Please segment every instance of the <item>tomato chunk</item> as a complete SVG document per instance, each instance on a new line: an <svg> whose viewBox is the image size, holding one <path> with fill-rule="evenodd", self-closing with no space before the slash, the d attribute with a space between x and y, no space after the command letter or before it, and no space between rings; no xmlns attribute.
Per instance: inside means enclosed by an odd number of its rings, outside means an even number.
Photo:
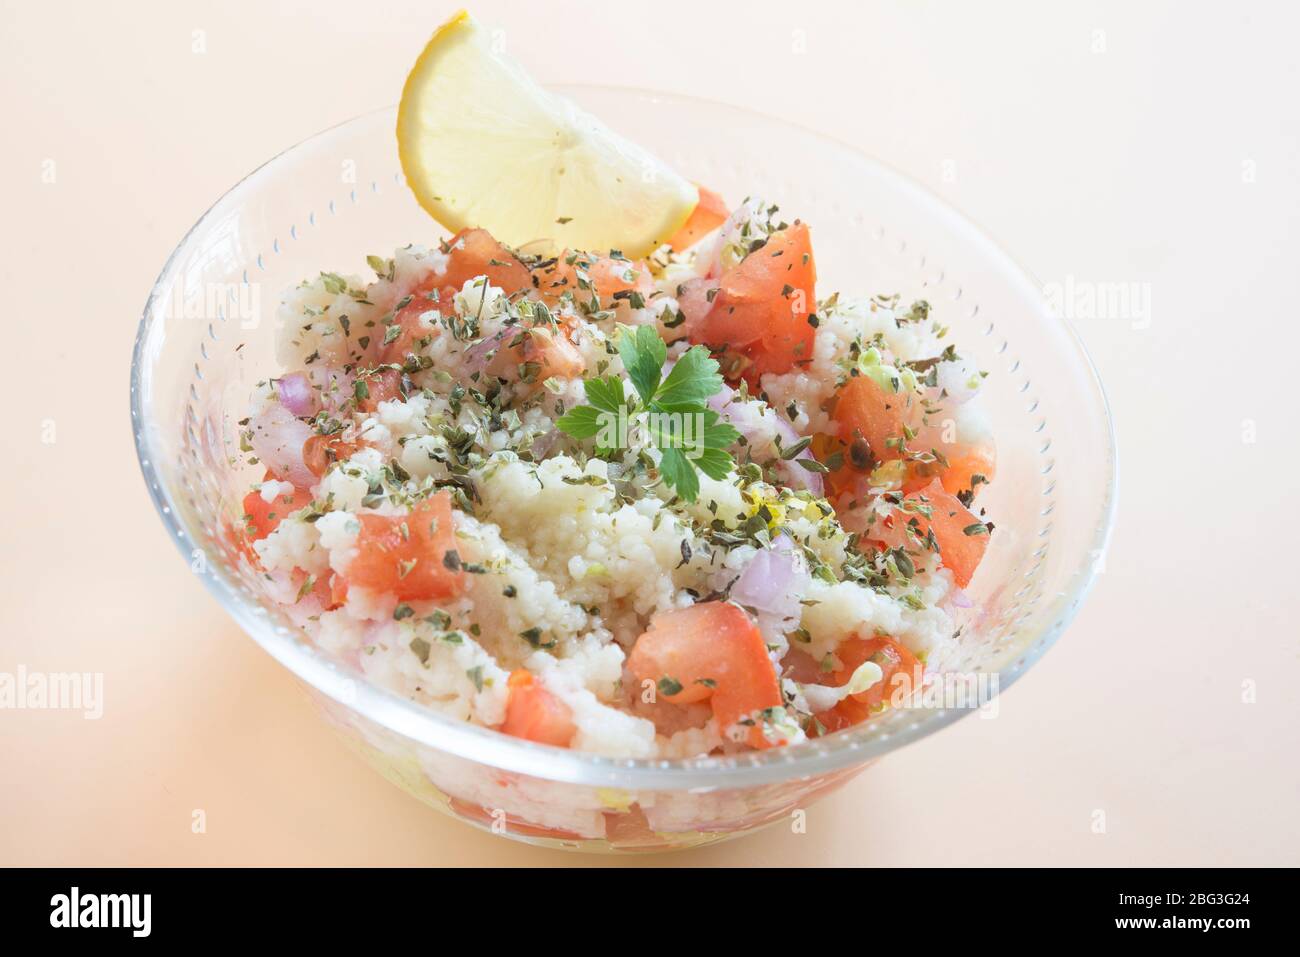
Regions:
<svg viewBox="0 0 1300 957"><path fill-rule="evenodd" d="M652 618L649 629L638 638L626 665L639 682L653 681L662 699L675 704L689 704L709 700L713 714L725 735L737 722L750 717L754 712L784 705L778 679L759 629L744 610L730 602L712 601L659 613ZM757 725L749 729L745 739L755 748L772 746Z"/></svg>
<svg viewBox="0 0 1300 957"><path fill-rule="evenodd" d="M317 477L321 477L337 462L346 460L359 449L358 443L346 442L339 436L312 435L304 444L302 453L304 463L310 472Z"/></svg>
<svg viewBox="0 0 1300 957"><path fill-rule="evenodd" d="M527 267L506 247L493 238L488 231L480 228L463 229L448 241L449 259L447 269L437 281L441 299L448 299L461 290L465 282L481 275L486 276L490 284L500 288L508 295L531 288L531 278Z"/></svg>
<svg viewBox="0 0 1300 957"><path fill-rule="evenodd" d="M372 413L376 411L380 402L405 399L402 390L402 373L392 368L385 368L376 373L362 377L359 381L365 382L365 397L358 402L358 408L362 411Z"/></svg>
<svg viewBox="0 0 1300 957"><path fill-rule="evenodd" d="M835 653L842 665L839 669L822 675L818 683L839 687L847 683L857 668L867 661L874 661L882 670L882 679L862 693L845 698L832 708L815 715L828 733L858 724L877 712L896 692L906 694L920 687L924 669L918 659L903 645L886 635L870 638L855 637L842 642Z"/></svg>
<svg viewBox="0 0 1300 957"><path fill-rule="evenodd" d="M511 330L508 338L498 336L485 369L488 373L506 381L519 381L535 388L551 377L574 378L581 376L585 368L585 361L580 350L571 340L572 320L562 319L554 325L544 324Z"/></svg>
<svg viewBox="0 0 1300 957"><path fill-rule="evenodd" d="M902 457L901 445L905 437L905 426L911 406L911 393L894 393L880 386L871 376L859 375L849 379L839 392L833 416L840 435L855 463L863 464L858 460L887 461ZM860 438L866 442L868 448L854 450L853 443Z"/></svg>
<svg viewBox="0 0 1300 957"><path fill-rule="evenodd" d="M561 256L534 269L533 279L539 294L544 301L553 306L568 291L577 302L587 302L595 293L604 307L616 302L615 294L638 292L647 297L654 291L654 284L648 268L643 262L596 256L580 252L566 250Z"/></svg>
<svg viewBox="0 0 1300 957"><path fill-rule="evenodd" d="M983 556L989 541L988 528L953 495L946 491L937 479L919 493L928 500L932 510L930 522L943 564L952 571L957 585L964 588L969 584Z"/></svg>
<svg viewBox="0 0 1300 957"><path fill-rule="evenodd" d="M394 594L399 601L441 599L459 594L463 589L464 572L459 569L458 556L447 557L456 547L449 492L441 491L418 504L406 517L363 514L357 516L362 528L357 540L357 553L342 576L347 587L363 587L374 591Z"/></svg>
<svg viewBox="0 0 1300 957"><path fill-rule="evenodd" d="M816 272L808 226L798 223L772 234L762 247L748 254L740 263L723 273L710 310L691 332L693 341L736 352L748 360L743 373L752 380L768 372L788 372L797 362L810 359L815 332L807 319L816 306L815 293Z"/></svg>
<svg viewBox="0 0 1300 957"><path fill-rule="evenodd" d="M933 478L938 477L945 490L954 496L967 491L977 492L979 485L993 481L996 469L995 449L991 444L952 449L940 449L946 460L946 464L938 462L924 463L915 462L910 464L908 481L903 486L905 492L917 491L927 486ZM974 476L982 476L981 480L977 483Z"/></svg>
<svg viewBox="0 0 1300 957"><path fill-rule="evenodd" d="M439 314L452 308L449 302L441 299L441 292L435 292L437 280L414 290L408 303L395 312L392 327L398 330L394 339L388 327L380 325L375 327L382 343L379 353L379 362L387 364L402 364L408 355L420 352L425 344L438 334L438 328L424 320L424 315L430 312ZM439 297L436 301L430 295Z"/></svg>
<svg viewBox="0 0 1300 957"><path fill-rule="evenodd" d="M722 197L717 193L703 186L697 186L699 199L695 208L685 223L669 240L669 244L673 250L679 252L695 244L705 235L726 221L729 215L729 211Z"/></svg>
<svg viewBox="0 0 1300 957"><path fill-rule="evenodd" d="M562 326L555 329L540 327L529 330L528 337L523 344L523 375L530 383L539 384L550 377L575 378L581 375L586 367L580 351L568 338L566 329Z"/></svg>
<svg viewBox="0 0 1300 957"><path fill-rule="evenodd" d="M313 499L309 491L295 488L290 494L277 494L269 504L263 497L261 491L256 490L249 493L243 499L244 526L251 540L261 540L270 535L285 517L309 505ZM268 480L274 478L267 472Z"/></svg>
<svg viewBox="0 0 1300 957"><path fill-rule="evenodd" d="M888 532L898 532L900 523L916 521L916 536L923 539L932 530L942 564L952 572L956 584L963 588L969 584L986 550L990 536L988 528L953 495L946 491L938 478L934 478L924 489L908 495L906 499L930 506L930 517L915 512L895 513L885 520Z"/></svg>
<svg viewBox="0 0 1300 957"><path fill-rule="evenodd" d="M410 293L410 302L395 313L394 324L401 332L381 347L380 362L401 364L407 354L417 351L420 341L438 333L420 318L428 311L444 313L451 311L453 296L461 290L465 282L481 275L487 277L489 283L500 288L508 295L531 288L531 276L526 266L509 250L483 229L464 229L447 242L448 263L444 273L430 277Z"/></svg>
<svg viewBox="0 0 1300 957"><path fill-rule="evenodd" d="M512 672L508 680L509 694L506 718L500 729L504 733L529 740L567 748L576 733L571 708L549 691L528 671L519 669Z"/></svg>

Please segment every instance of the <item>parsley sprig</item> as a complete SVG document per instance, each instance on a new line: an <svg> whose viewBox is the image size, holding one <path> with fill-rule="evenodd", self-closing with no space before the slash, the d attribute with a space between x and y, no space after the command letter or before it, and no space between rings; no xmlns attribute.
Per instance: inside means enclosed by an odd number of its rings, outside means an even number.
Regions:
<svg viewBox="0 0 1300 957"><path fill-rule="evenodd" d="M688 503L696 500L699 492L699 471L714 479L723 479L736 465L727 449L739 439L739 432L705 403L724 386L717 363L703 346L694 346L680 357L666 377L662 373L667 355L667 346L651 326L619 327L618 349L636 397L626 397L623 378L611 375L583 381L588 404L573 408L556 422L558 429L580 440L600 436L607 421L628 421L639 412L649 413L641 426L646 437L661 453L659 470L666 484ZM671 427L672 423L682 423L691 415L694 428Z"/></svg>

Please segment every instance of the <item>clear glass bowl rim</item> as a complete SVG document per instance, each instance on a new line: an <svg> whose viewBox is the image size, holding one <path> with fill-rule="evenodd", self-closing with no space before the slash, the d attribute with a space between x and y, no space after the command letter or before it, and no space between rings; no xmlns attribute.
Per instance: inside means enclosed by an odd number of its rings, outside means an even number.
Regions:
<svg viewBox="0 0 1300 957"><path fill-rule="evenodd" d="M266 616L232 586L220 562L213 561L203 579L210 593L258 644L308 686L384 728L429 747L504 770L561 782L630 789L712 790L749 787L816 776L869 761L944 728L969 712L969 708L940 711L889 736L868 737L866 726L791 747L719 757L667 760L617 759L538 744L439 715L347 673L318 650L292 636L278 633ZM247 174L213 203L186 233L164 265L146 303L133 348L130 379L132 427L141 470L158 514L187 563L199 545L188 532L155 463L160 459L142 386L146 345L159 313L155 308L190 238L216 215L237 204L241 190L301 148L352 123L396 108L388 106L350 118L287 148ZM1101 409L1106 425L1110 474L1091 544L1053 602L1031 650L998 675L1000 694L1047 651L1073 619L1095 580L1095 556L1106 548L1113 524L1118 486L1117 447L1109 404L1093 361L1073 326L1043 309L1042 319L1061 324L1094 390L1087 399ZM777 117L705 98L609 84L547 85L560 93L617 93L715 110L783 126L805 138L851 152L938 213L1036 290L1043 286L971 219L901 172L841 140Z"/></svg>

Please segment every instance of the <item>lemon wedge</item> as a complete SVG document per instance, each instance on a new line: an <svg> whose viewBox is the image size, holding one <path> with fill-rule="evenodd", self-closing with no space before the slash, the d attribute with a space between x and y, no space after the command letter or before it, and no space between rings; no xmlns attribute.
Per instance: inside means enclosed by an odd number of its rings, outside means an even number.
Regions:
<svg viewBox="0 0 1300 957"><path fill-rule="evenodd" d="M407 77L398 111L397 136L403 174L421 205L449 231L481 226L506 245L552 254L564 248L603 252L614 248L630 258L644 256L669 239L687 220L698 201L697 188L644 149L624 139L570 101L543 89L515 62L499 52L492 33L462 10L437 29Z"/></svg>

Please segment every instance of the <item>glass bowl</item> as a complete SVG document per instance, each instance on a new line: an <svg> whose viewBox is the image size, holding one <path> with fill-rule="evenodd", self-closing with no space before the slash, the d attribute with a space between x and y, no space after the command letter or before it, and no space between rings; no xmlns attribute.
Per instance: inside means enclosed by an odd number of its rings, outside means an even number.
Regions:
<svg viewBox="0 0 1300 957"><path fill-rule="evenodd" d="M380 772L421 800L490 831L532 843L588 850L660 850L712 842L784 819L887 753L930 734L973 710L942 699L930 707L894 709L855 728L784 749L690 760L617 760L540 745L441 717L365 681L360 672L315 648L269 598L259 577L240 561L230 532L249 484L261 477L239 452L238 428L254 383L275 373L273 319L281 291L320 271L359 272L367 254L385 255L410 241L431 244L442 235L403 185L395 142L395 108L364 115L313 137L267 162L214 203L169 257L146 304L133 354L130 412L143 475L164 524L185 558L222 605L261 646L302 681L331 725ZM979 500L997 526L984 561L969 589L959 653L943 667L950 674L983 676L995 691L1017 679L1065 629L1086 593L1110 531L1117 469L1111 423L1100 383L1080 341L1066 323L1053 316L1038 284L969 221L902 175L836 141L775 119L698 99L587 85L560 89L623 133L647 145L689 177L733 199L760 194L814 229L820 291L926 298L956 340L989 373L983 392L998 444L998 476Z"/></svg>

